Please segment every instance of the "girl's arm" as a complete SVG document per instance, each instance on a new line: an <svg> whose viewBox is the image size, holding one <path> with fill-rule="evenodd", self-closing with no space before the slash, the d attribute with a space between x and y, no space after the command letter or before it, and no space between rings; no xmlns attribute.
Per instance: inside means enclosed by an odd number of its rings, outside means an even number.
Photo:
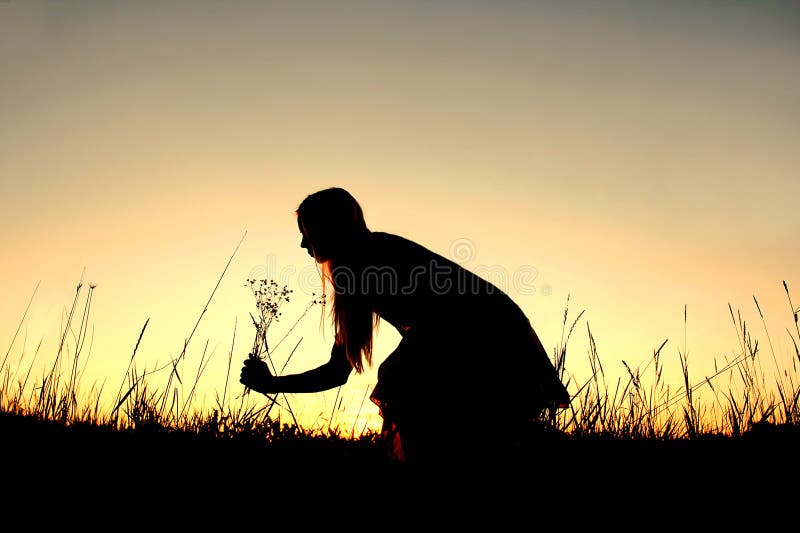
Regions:
<svg viewBox="0 0 800 533"><path fill-rule="evenodd" d="M283 392L288 393L303 393L318 392L334 388L346 383L352 368L346 357L343 347L333 345L329 361L319 367L300 373L281 376L272 375L265 362L259 359L246 359L240 377L240 382L251 389L263 394L267 394Z"/></svg>

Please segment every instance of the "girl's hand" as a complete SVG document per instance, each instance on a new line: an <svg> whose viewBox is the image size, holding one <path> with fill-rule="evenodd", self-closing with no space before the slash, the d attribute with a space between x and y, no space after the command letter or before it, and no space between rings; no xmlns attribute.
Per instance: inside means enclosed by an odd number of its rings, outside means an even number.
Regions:
<svg viewBox="0 0 800 533"><path fill-rule="evenodd" d="M255 358L249 358L244 361L244 365L240 374L240 383L257 392L264 394L278 392L275 388L275 378L271 373L265 361Z"/></svg>

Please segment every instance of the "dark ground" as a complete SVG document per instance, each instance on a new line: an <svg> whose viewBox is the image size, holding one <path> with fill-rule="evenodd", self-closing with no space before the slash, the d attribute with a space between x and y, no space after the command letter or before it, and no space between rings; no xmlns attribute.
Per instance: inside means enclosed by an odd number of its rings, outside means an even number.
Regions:
<svg viewBox="0 0 800 533"><path fill-rule="evenodd" d="M451 466L414 467L390 462L382 446L373 442L304 438L268 443L256 438L223 440L188 434L137 431L119 432L87 425L70 427L11 415L0 415L0 434L4 496L0 503L29 502L46 497L48 501L116 505L164 501L194 505L195 518L217 499L237 502L246 509L249 502L274 502L276 510L287 504L312 501L323 507L381 509L394 520L408 519L422 509L441 511L448 508L450 517L491 511L495 517L560 512L570 519L582 519L614 510L626 516L650 510L656 516L669 509L695 508L726 517L736 516L740 505L779 510L783 499L796 511L800 469L800 432L796 426L763 426L741 437L706 437L691 441L622 440L614 438L543 435L520 455L502 454L480 462L474 456ZM569 517L572 509L582 514Z"/></svg>

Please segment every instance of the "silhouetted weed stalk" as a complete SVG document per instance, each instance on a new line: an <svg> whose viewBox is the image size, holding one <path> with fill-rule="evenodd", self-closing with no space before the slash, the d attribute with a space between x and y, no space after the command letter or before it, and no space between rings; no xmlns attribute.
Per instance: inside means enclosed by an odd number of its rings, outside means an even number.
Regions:
<svg viewBox="0 0 800 533"><path fill-rule="evenodd" d="M569 408L543 413L539 423L574 436L597 435L630 439L692 439L708 435L738 436L760 423L800 425L800 393L797 365L800 360L799 308L795 307L785 280L783 284L795 329L785 328L795 350L789 368L780 368L761 307L753 297L770 347L771 359L779 373L774 383L767 379L758 341L739 311L728 305L739 348L737 355L715 363L714 374L698 378L691 375L685 337L678 351L682 382L674 387L664 381L664 349L669 340L661 342L644 365L632 366L623 359L624 376L609 382L592 329L587 321L589 378L580 381L568 372L567 347L585 311L571 319L569 296L564 311L561 338L553 353L554 366L573 397ZM185 341L179 356L149 370L136 368L136 354L149 323L148 318L140 330L122 383L115 393L111 409L103 408L104 383L82 391L81 380L91 354L90 311L95 285L78 282L69 310L64 313L56 355L41 376L32 376L32 369L40 356L41 340L28 361L26 337L18 359L13 360L10 356L31 305L30 301L0 366L0 413L27 416L67 424L86 423L120 430L189 431L221 438L248 437L271 440L285 438L374 439L378 433L366 428L357 436L354 428L343 436L329 425L301 429L286 395L273 395L251 402L247 390L232 398L228 391L237 327L234 323L224 390L210 410L198 409L194 403L196 387L210 359L207 341L191 381L185 379L182 362L197 324ZM271 280L248 279L246 283L254 295L256 312L250 314L255 331L249 356L264 360L275 375L282 375L303 339L295 343L278 368L274 355L312 306L325 304L325 297L314 295L285 333L273 345L269 333L273 324L281 318L283 305L292 298L292 290ZM166 387L157 388L148 379L165 370L169 374ZM700 402L697 392L701 387L711 393L711 401ZM290 414L291 424L280 418L284 410ZM688 311L684 307L684 329L688 321ZM210 297L200 316L201 319L211 301Z"/></svg>
<svg viewBox="0 0 800 533"><path fill-rule="evenodd" d="M285 285L281 287L274 280L260 279L262 280L248 279L247 284L255 297L258 319L250 314L255 330L254 340L248 357L265 361L273 375L281 375L302 341L302 338L297 342L282 365L281 369L277 370L273 360L267 334L270 327L282 314L280 310L283 304L290 302L290 296L294 292ZM276 350L305 316L313 305L325 305L325 295L318 296L312 292L310 301L303 312L275 346ZM283 405L293 419L295 426L299 426L290 405L286 394L281 394L283 401ZM280 405L277 400L277 395L268 396L269 402L266 412L267 417L275 405ZM245 388L245 394L249 394L249 389Z"/></svg>

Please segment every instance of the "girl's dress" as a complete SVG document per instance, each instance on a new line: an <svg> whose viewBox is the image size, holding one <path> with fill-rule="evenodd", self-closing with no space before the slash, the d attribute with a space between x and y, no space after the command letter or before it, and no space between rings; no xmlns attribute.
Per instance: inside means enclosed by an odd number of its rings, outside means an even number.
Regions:
<svg viewBox="0 0 800 533"><path fill-rule="evenodd" d="M380 409L385 437L389 440L393 457L398 461L419 462L477 458L477 454L502 453L520 441L535 419L547 408L566 408L571 398L525 313L501 289L450 260L402 237L382 232L372 232L367 240L361 271L361 287L377 315L397 328L403 338L398 346L379 366L377 383L370 398Z"/></svg>

